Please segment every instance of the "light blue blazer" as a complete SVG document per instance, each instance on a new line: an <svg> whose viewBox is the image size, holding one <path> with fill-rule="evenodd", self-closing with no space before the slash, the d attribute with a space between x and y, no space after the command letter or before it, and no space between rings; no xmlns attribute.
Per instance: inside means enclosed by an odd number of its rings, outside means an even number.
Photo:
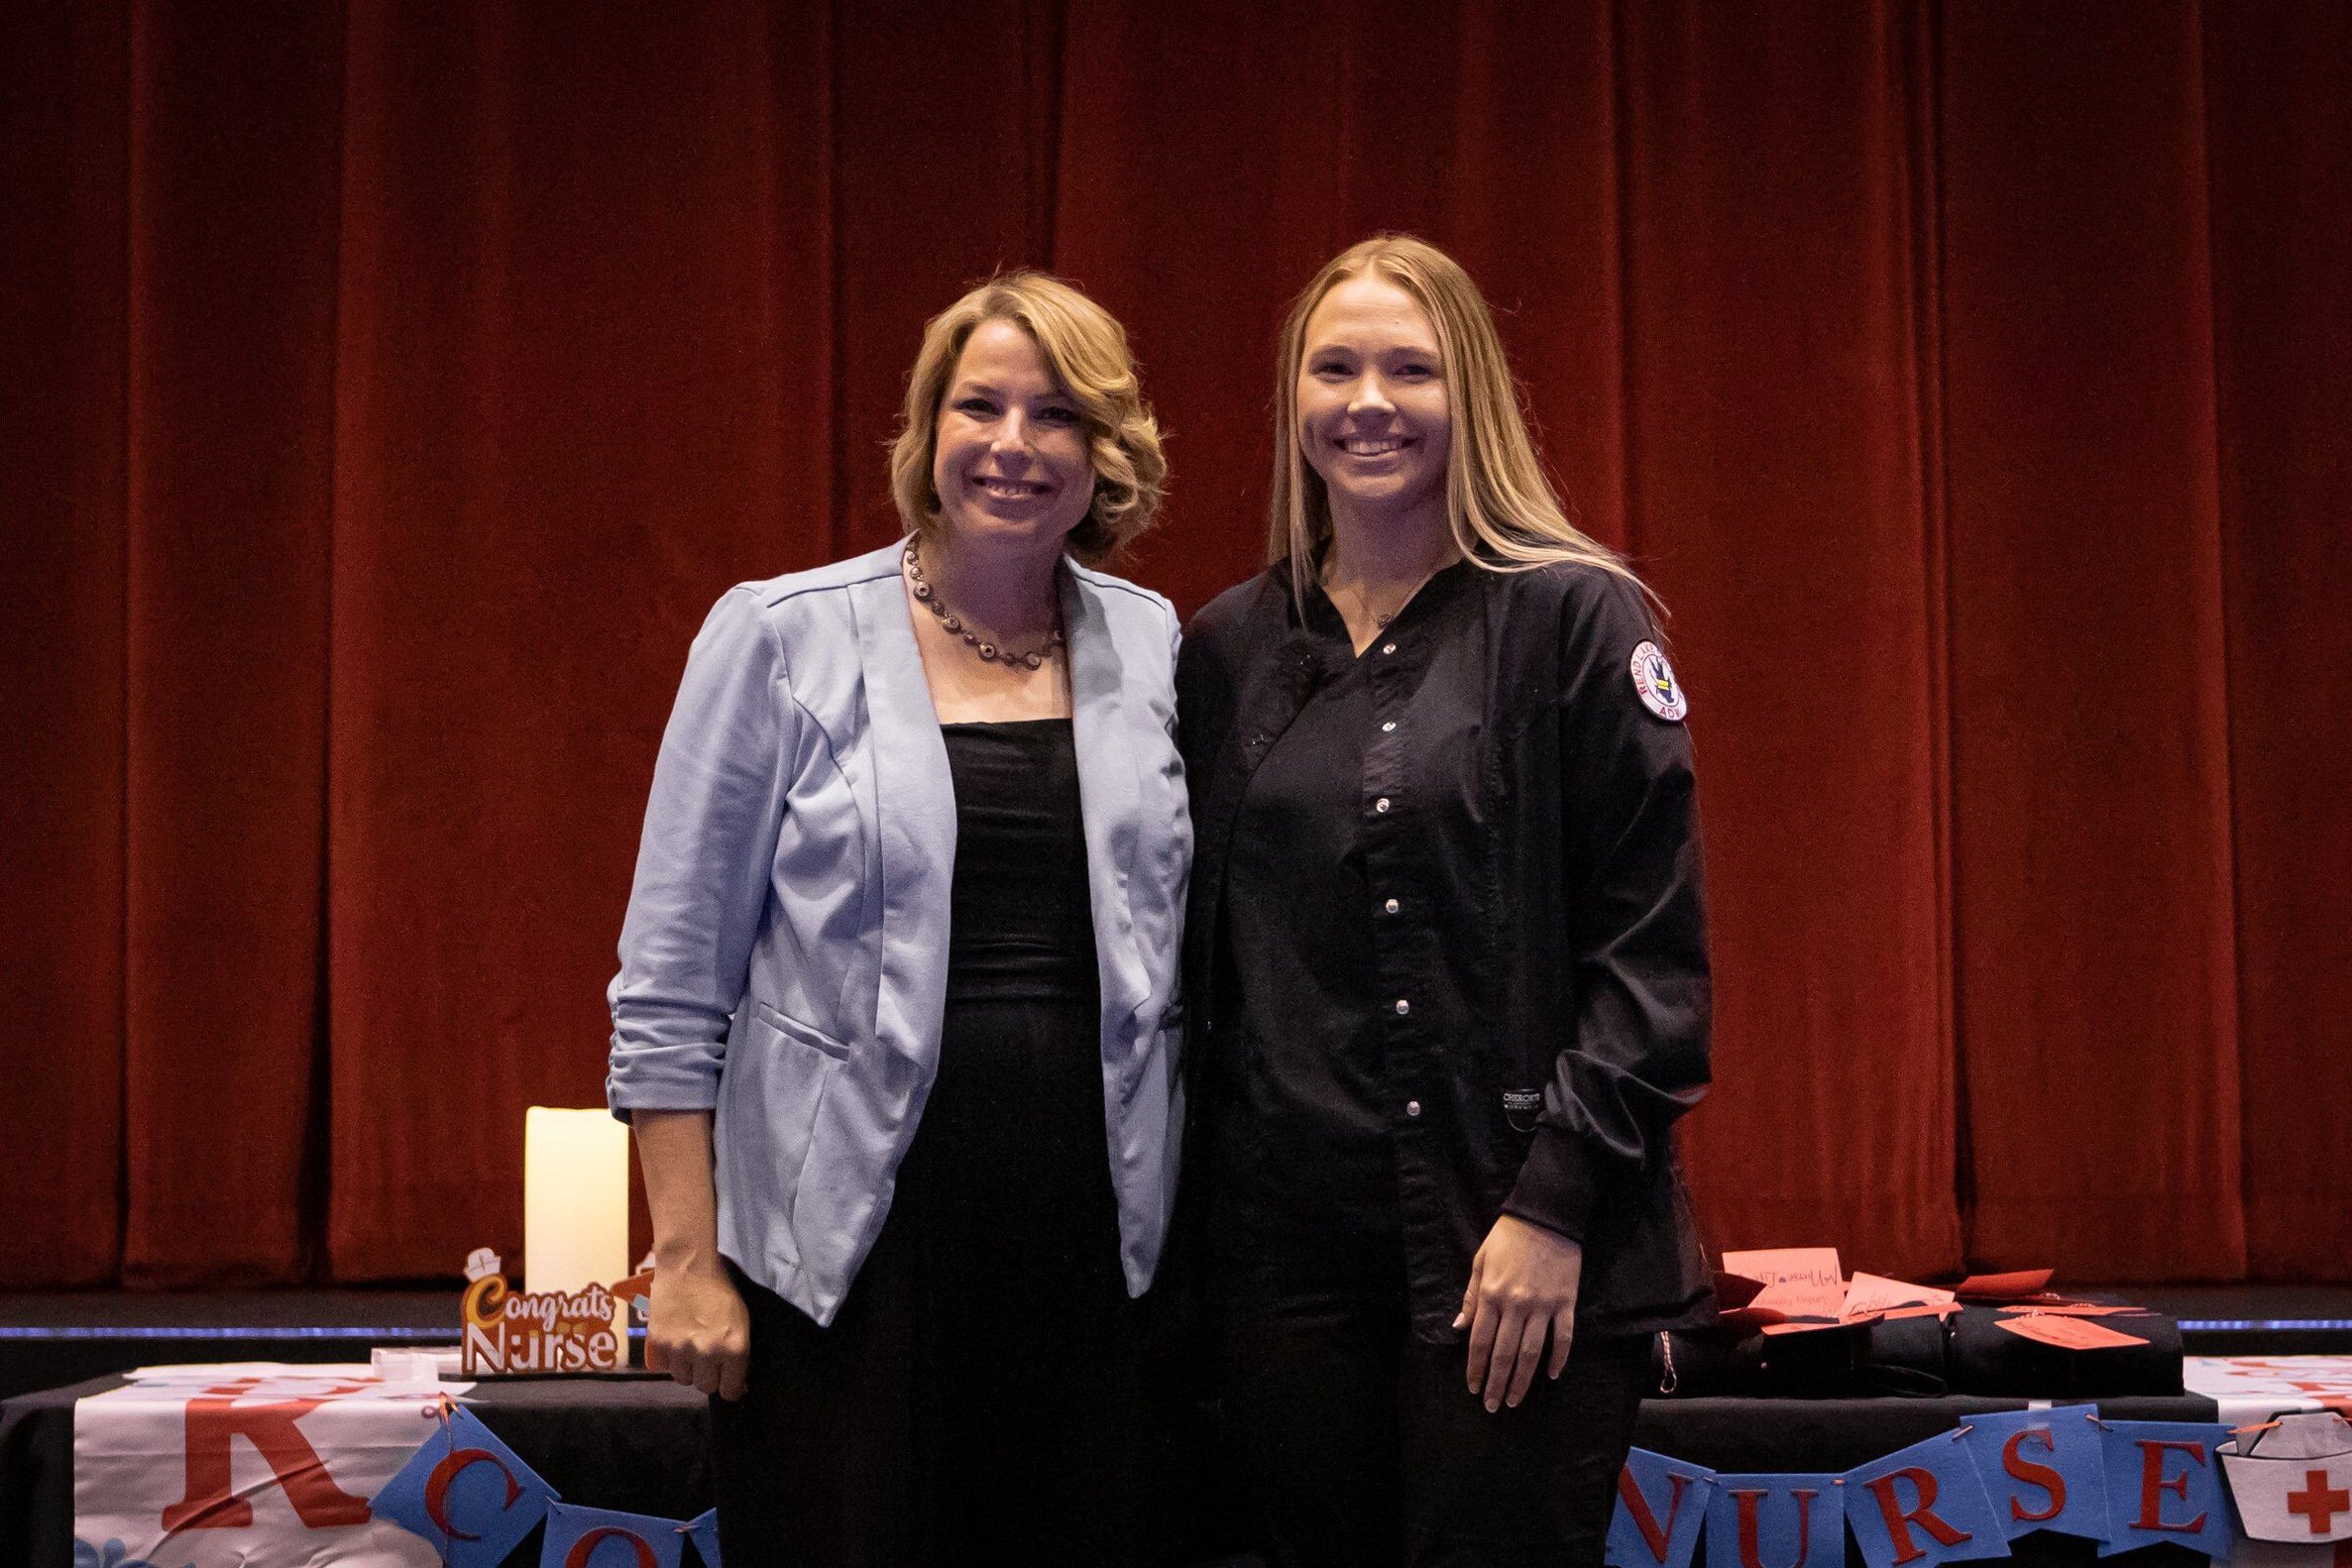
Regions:
<svg viewBox="0 0 2352 1568"><path fill-rule="evenodd" d="M945 1006L956 812L950 766L911 626L895 545L858 558L729 590L697 634L658 758L614 982L608 1100L614 1111L715 1108L720 1250L752 1278L829 1325L877 1237L936 1071ZM1127 1287L1140 1295L1157 1270L1175 1187L1182 1117L1176 991L1191 841L1184 782L1175 740L1173 673L1177 617L1161 595L1071 564L1063 603L1100 993L1103 1101Z"/></svg>

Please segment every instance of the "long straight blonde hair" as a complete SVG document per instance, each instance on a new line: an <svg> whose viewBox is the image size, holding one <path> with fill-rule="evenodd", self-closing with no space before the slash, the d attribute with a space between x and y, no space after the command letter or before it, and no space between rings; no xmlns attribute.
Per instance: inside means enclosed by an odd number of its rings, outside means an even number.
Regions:
<svg viewBox="0 0 2352 1568"><path fill-rule="evenodd" d="M1334 286L1360 277L1377 277L1400 287L1416 302L1434 330L1442 363L1452 427L1445 474L1448 525L1460 553L1487 570L1515 573L1565 561L1596 567L1643 587L1621 556L1575 527L1537 459L1490 307L1466 271L1443 251L1407 234L1381 234L1352 246L1325 265L1292 303L1280 337L1274 466L1268 561L1290 560L1294 589L1301 592L1333 530L1326 486L1303 456L1298 436L1297 386L1310 314Z"/></svg>

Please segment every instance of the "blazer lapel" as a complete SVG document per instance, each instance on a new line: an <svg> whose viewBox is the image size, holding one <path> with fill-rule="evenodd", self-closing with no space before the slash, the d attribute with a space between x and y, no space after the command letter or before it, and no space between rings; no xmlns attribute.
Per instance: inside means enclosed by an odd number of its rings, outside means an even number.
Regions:
<svg viewBox="0 0 2352 1568"><path fill-rule="evenodd" d="M877 1036L899 1053L926 1066L935 1062L945 1007L950 908L956 826L952 778L899 579L895 573L855 584L850 588L871 730L873 797L881 863L881 982L877 1021Z"/></svg>
<svg viewBox="0 0 2352 1568"><path fill-rule="evenodd" d="M1140 810L1139 751L1127 729L1134 722L1123 697L1124 669L1099 597L1071 572L1064 572L1063 601L1072 696L1072 727L1105 1021L1128 1019L1150 999L1149 970L1133 926L1128 889Z"/></svg>

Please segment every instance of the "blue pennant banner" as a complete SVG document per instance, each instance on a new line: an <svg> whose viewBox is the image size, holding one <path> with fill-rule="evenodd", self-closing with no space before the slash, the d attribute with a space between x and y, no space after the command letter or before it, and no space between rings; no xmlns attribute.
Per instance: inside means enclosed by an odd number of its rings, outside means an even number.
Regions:
<svg viewBox="0 0 2352 1568"><path fill-rule="evenodd" d="M1973 1457L2005 1534L2012 1539L2037 1530L2050 1530L2105 1541L2109 1528L2101 1435L2092 1405L2080 1404L2045 1409L1970 1414L1964 1441Z"/></svg>
<svg viewBox="0 0 2352 1568"><path fill-rule="evenodd" d="M1942 1433L1846 1473L1844 1493L1847 1515L1859 1550L1869 1568L1936 1568L1943 1563L2008 1555L2009 1544L1973 1459L1959 1430Z"/></svg>
<svg viewBox="0 0 2352 1568"><path fill-rule="evenodd" d="M1606 1560L1607 1568L1687 1568L1695 1549L1715 1480L1715 1471L1634 1447L1629 1453L1619 1482L1619 1497L1608 1534Z"/></svg>
<svg viewBox="0 0 2352 1568"><path fill-rule="evenodd" d="M456 1406L373 1500L373 1511L431 1543L449 1568L496 1568L542 1517L557 1494L468 1409Z"/></svg>
<svg viewBox="0 0 2352 1568"><path fill-rule="evenodd" d="M717 1511L713 1508L688 1522L689 1535L706 1568L723 1568L719 1535Z"/></svg>
<svg viewBox="0 0 2352 1568"><path fill-rule="evenodd" d="M1706 1514L1707 1568L1844 1568L1846 1522L1842 1477L1829 1474L1745 1474L1718 1473Z"/></svg>
<svg viewBox="0 0 2352 1568"><path fill-rule="evenodd" d="M2236 1533L2216 1451L2229 1430L2218 1423L2111 1421L2102 1423L2109 1533L2100 1555L2166 1542L2181 1545L2217 1560L2230 1558Z"/></svg>
<svg viewBox="0 0 2352 1568"><path fill-rule="evenodd" d="M557 1504L550 1505L538 1568L679 1568L688 1525L675 1519Z"/></svg>

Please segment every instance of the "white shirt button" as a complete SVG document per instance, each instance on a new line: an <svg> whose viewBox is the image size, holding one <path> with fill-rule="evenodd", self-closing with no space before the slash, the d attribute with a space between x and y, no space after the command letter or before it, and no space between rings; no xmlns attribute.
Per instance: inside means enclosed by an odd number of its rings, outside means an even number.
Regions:
<svg viewBox="0 0 2352 1568"><path fill-rule="evenodd" d="M1395 1003L1395 1012L1400 1015L1405 1015L1409 1013L1409 1003L1407 999L1400 998Z"/></svg>
<svg viewBox="0 0 2352 1568"><path fill-rule="evenodd" d="M1384 644L1381 651L1385 654L1393 654L1396 650L1397 644L1392 641Z"/></svg>
<svg viewBox="0 0 2352 1568"><path fill-rule="evenodd" d="M1405 1110L1407 1117L1418 1117L1421 1113L1421 1105L1418 1099L1406 1101Z"/></svg>
<svg viewBox="0 0 2352 1568"><path fill-rule="evenodd" d="M1400 912L1400 901L1393 897L1386 900L1384 906L1385 912L1392 916Z"/></svg>
<svg viewBox="0 0 2352 1568"><path fill-rule="evenodd" d="M1394 731L1397 726L1395 721L1388 721L1383 723L1381 727L1383 732L1389 732Z"/></svg>
<svg viewBox="0 0 2352 1568"><path fill-rule="evenodd" d="M1375 801L1375 812L1384 814L1390 811L1391 804L1390 799L1382 796Z"/></svg>

